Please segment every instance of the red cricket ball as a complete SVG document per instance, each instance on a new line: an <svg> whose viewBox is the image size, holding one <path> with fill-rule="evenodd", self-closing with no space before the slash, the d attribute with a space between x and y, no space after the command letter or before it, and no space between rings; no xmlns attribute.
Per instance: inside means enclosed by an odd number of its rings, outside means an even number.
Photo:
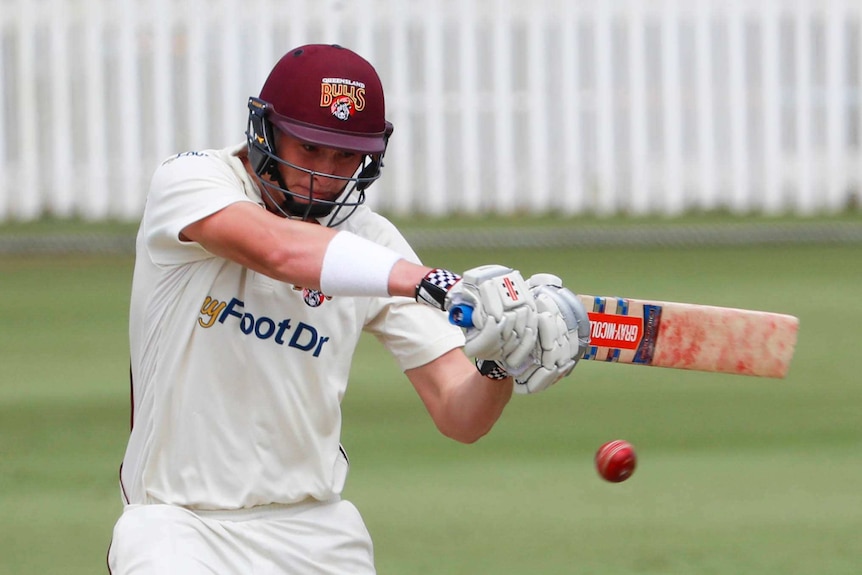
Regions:
<svg viewBox="0 0 862 575"><path fill-rule="evenodd" d="M598 450L595 457L595 461L598 473L601 477L607 481L615 483L624 481L632 475L636 466L636 454L632 445L624 440L615 440L603 444Z"/></svg>

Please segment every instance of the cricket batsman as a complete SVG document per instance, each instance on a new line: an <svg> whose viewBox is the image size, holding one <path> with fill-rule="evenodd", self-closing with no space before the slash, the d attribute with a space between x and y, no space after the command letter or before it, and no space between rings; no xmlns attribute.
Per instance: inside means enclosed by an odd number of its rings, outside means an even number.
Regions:
<svg viewBox="0 0 862 575"><path fill-rule="evenodd" d="M129 319L132 391L132 428L119 475L124 510L115 524L107 561L111 575L375 574L372 540L356 507L341 497L350 463L341 442L341 409L352 360L361 332L370 332L388 350L415 389L441 434L468 444L488 433L514 393L538 393L570 373L584 352L590 329L585 310L555 276L540 274L525 280L518 271L499 265L484 265L461 274L424 265L393 225L364 205L367 188L379 178L393 126L386 119L382 84L372 65L351 50L333 45L305 45L289 51L275 64L258 97L250 98L246 141L232 148L183 152L165 160L154 172L138 234ZM472 309L472 328L451 325L446 312L456 304Z"/></svg>

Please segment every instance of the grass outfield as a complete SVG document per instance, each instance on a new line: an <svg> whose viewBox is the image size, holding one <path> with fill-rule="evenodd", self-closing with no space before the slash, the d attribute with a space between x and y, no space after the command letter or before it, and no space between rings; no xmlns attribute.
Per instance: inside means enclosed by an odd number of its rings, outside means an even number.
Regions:
<svg viewBox="0 0 862 575"><path fill-rule="evenodd" d="M526 274L556 270L571 287L583 292L758 308L795 314L801 318L799 346L788 378L784 381L583 362L571 377L540 396L515 397L493 433L473 446L459 445L438 435L407 381L375 341L364 339L345 404L344 442L353 463L346 494L360 508L373 535L380 575L411 574L857 574L862 560L862 379L859 375L862 271L862 246L666 249L662 248L522 251L423 251L424 260L459 270L493 260L519 267ZM105 552L120 505L115 478L128 430L126 314L132 261L124 257L5 257L0 260L0 572L21 575L104 573ZM592 454L602 442L616 438L628 439L638 448L639 466L632 480L616 485L601 482L592 466Z"/></svg>

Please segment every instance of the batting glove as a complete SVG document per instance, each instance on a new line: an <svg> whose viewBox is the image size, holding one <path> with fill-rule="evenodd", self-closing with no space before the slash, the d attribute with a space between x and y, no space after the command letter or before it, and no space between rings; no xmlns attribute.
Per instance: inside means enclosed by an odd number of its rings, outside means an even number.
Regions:
<svg viewBox="0 0 862 575"><path fill-rule="evenodd" d="M493 379L500 379L512 374L515 381L514 391L519 394L529 394L543 391L570 373L584 354L589 344L590 326L586 310L575 294L563 287L560 277L549 274L537 274L529 278L528 284L536 302L538 319L538 337L536 345L527 361L522 363L490 362L476 362L480 372Z"/></svg>
<svg viewBox="0 0 862 575"><path fill-rule="evenodd" d="M538 334L538 318L535 301L529 287L519 272L507 267L496 265L487 265L467 270L461 278L445 270L435 269L428 273L417 288L416 299L445 311L456 305L464 305L472 310L471 326L463 328L466 342L464 350L468 355L486 360L498 361L511 365L518 365L526 361L536 345Z"/></svg>

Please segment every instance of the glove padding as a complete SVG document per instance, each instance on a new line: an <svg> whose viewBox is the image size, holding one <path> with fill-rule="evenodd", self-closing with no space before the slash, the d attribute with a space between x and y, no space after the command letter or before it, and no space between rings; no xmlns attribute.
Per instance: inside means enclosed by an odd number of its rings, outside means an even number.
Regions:
<svg viewBox="0 0 862 575"><path fill-rule="evenodd" d="M536 303L529 287L518 271L499 265L485 265L465 271L461 279L446 293L445 310L457 304L466 304L472 307L472 327L464 329L466 344L464 350L466 354L484 360L492 360L508 365L520 365L526 361L537 345L539 317L536 312Z"/></svg>
<svg viewBox="0 0 862 575"><path fill-rule="evenodd" d="M501 366L515 377L515 393L523 394L536 393L546 389L570 373L584 354L589 344L590 336L590 324L586 309L574 293L563 287L560 277L549 274L535 274L527 282L534 297L538 314L538 339L531 356L532 361L525 365L505 362Z"/></svg>

